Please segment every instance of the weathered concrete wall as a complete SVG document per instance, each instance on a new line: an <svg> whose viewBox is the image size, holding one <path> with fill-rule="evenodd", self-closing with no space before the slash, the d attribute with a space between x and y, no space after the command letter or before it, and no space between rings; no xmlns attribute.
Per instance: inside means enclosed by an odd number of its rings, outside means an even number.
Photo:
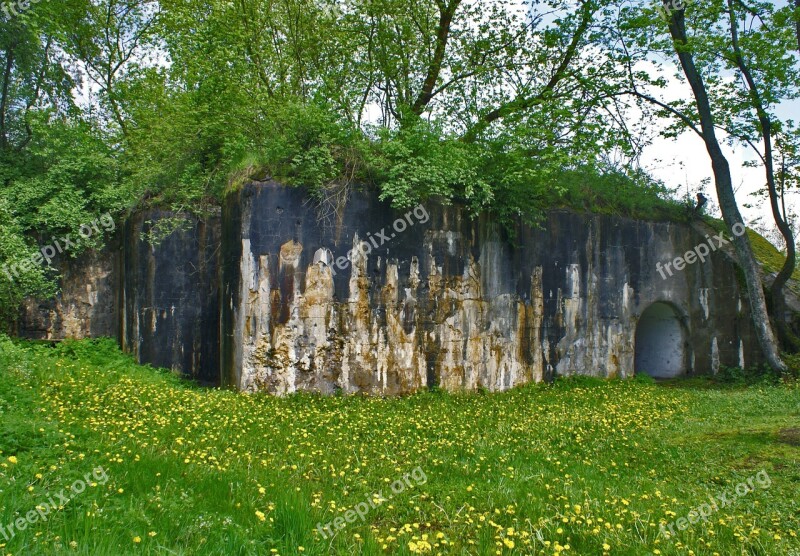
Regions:
<svg viewBox="0 0 800 556"><path fill-rule="evenodd" d="M124 225L123 240L120 333L122 348L134 354L140 362L180 371L186 376L207 384L219 384L219 303L217 265L220 242L220 224L218 216L206 222L192 219L189 229L178 229L155 247L145 238L159 220L175 216L171 212L150 211L143 214L137 214Z"/></svg>
<svg viewBox="0 0 800 556"><path fill-rule="evenodd" d="M247 390L258 389L280 394L303 390L396 394L436 385L449 389L505 389L524 383L572 373L623 377L633 375L637 317L655 301L672 304L684 327L687 372L707 372L721 365L750 365L759 359L745 304L741 300L735 264L721 252L662 281L655 263L669 261L707 240L690 226L552 211L540 229L519 225L512 243L488 216L471 221L459 207L426 206L429 221L415 223L399 234L391 225L402 216L368 193L354 195L337 221L321 222L301 190L268 183L250 185L228 198L223 213L221 280L222 382ZM396 234L383 244L355 249L362 241L375 239L382 230ZM343 269L336 263L354 248L353 262Z"/></svg>
<svg viewBox="0 0 800 556"><path fill-rule="evenodd" d="M117 290L119 249L113 243L101 251L88 251L77 259L62 257L53 262L60 275L60 291L53 299L43 300L29 299L24 303L18 323L17 335L23 338L57 340L69 338L102 337L116 337L118 333L118 307Z"/></svg>
<svg viewBox="0 0 800 556"><path fill-rule="evenodd" d="M682 366L688 374L713 372L721 365L748 366L761 361L731 250L720 250L663 280L655 268L707 241L704 227L552 211L537 229L519 223L511 241L488 215L471 220L461 208L429 204L404 217L370 193L356 193L339 216L323 222L302 191L272 183L253 183L228 197L221 215L176 231L154 248L145 238L153 223L175 215L155 210L132 217L111 248L62 263L62 294L54 300L26 305L19 332L22 336L44 338L115 336L141 362L174 369L201 382L281 394L302 390L401 394L436 385L451 390L484 388L498 390L559 375L631 376L635 371L637 326L644 311L662 301L672 341L652 341L653 353L642 353L644 338L659 337L658 321L642 328L638 360L663 371ZM393 228L403 218L405 231ZM670 309L680 323L678 333ZM352 263L344 256L353 249Z"/></svg>
<svg viewBox="0 0 800 556"><path fill-rule="evenodd" d="M55 262L60 274L60 293L51 300L26 300L18 322L17 333L21 338L46 339L117 337L123 349L134 354L138 361L177 371L204 384L219 385L219 287L218 266L220 243L220 220L218 214L205 223L187 215L188 229L178 229L155 247L145 238L157 222L177 215L164 211L150 211L132 216L105 249L99 252L90 251L75 259L63 258Z"/></svg>

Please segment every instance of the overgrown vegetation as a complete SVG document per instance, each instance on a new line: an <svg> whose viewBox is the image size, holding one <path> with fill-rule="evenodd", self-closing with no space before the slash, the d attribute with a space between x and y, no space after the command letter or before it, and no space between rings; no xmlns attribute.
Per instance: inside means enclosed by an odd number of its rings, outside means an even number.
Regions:
<svg viewBox="0 0 800 556"><path fill-rule="evenodd" d="M752 246L754 254L767 273L777 273L783 265L786 258L775 246L762 236L753 230L748 229L748 236ZM800 281L800 269L796 269L791 278L796 281Z"/></svg>
<svg viewBox="0 0 800 556"><path fill-rule="evenodd" d="M137 366L110 341L63 342L55 347L13 342L0 336L0 525L8 525L100 465L107 473L108 483L91 486L42 521L30 524L7 541L0 535L0 554L385 554L681 554L789 554L800 549L800 476L794 462L800 454L798 385L723 388L699 381L662 386L643 379L626 381L577 378L495 394L422 393L404 398L325 397L303 394L282 399L191 387L170 373ZM671 538L659 529L760 472L769 475L769 488L758 488ZM392 482L419 467L427 479L384 502L325 541L316 530L317 523L326 524L376 492L390 497Z"/></svg>
<svg viewBox="0 0 800 556"><path fill-rule="evenodd" d="M354 186L379 188L384 199L403 207L429 199L466 204L473 213L492 209L505 224L520 216L534 223L547 207L562 206L647 217L677 214L666 201L671 192L631 164L641 147L632 129L620 123L621 106L608 89L617 77L607 57L582 52L602 27L601 16L606 0L575 11L569 2L558 0L549 6L564 16L547 22L535 14L545 6L513 6L501 1L447 1L377 0L366 3L305 0L222 2L214 1L68 0L33 4L19 14L0 12L0 215L0 266L30 259L38 246L110 210L121 218L144 205L205 214L229 191L250 179L271 177L289 184L307 187L323 207L340 202ZM35 264L14 281L0 276L0 322L7 320L23 297L53 293L52 271Z"/></svg>
<svg viewBox="0 0 800 556"><path fill-rule="evenodd" d="M687 213L674 199L669 184L660 183L640 167L641 154L658 134L672 137L699 126L690 97L659 101L678 60L666 21L649 1L489 0L240 0L63 0L30 4L19 12L0 9L0 266L32 258L37 246L111 210L120 220L131 211L149 206L208 215L228 192L251 179L271 178L308 188L323 213L335 210L355 187L376 187L384 199L402 207L428 200L464 203L472 213L491 210L506 226L520 218L536 223L546 208L566 207L648 218L684 218ZM794 39L800 8L764 2L742 9L717 3L692 3L685 12L692 56L706 79L713 118L741 145L770 145L753 110L763 117L782 101L798 98L798 67ZM0 328L24 297L53 293L53 271L34 263L16 280L0 276ZM796 186L798 130L768 113L775 133L775 176L782 190ZM741 66L752 69L756 87L731 84L727 73ZM766 319L758 305L753 313L760 323ZM748 289L754 291L752 272L746 272Z"/></svg>
<svg viewBox="0 0 800 556"><path fill-rule="evenodd" d="M788 365L785 371L774 370L770 366L765 364L745 369L738 367L721 366L719 372L713 377L713 381L721 384L738 385L768 385L789 384L797 382L800 378L800 357L795 354L783 354L783 360Z"/></svg>

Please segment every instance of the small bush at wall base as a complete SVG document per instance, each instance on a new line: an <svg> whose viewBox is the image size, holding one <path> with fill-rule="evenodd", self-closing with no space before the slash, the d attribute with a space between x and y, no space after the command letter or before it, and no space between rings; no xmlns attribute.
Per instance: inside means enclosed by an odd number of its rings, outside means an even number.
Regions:
<svg viewBox="0 0 800 556"><path fill-rule="evenodd" d="M655 378L647 374L643 373L638 373L631 379L639 383L646 384L655 384L656 382Z"/></svg>
<svg viewBox="0 0 800 556"><path fill-rule="evenodd" d="M783 373L783 378L784 382L789 381L796 381L800 380L800 354L797 353L793 354L783 354L783 360L787 366L787 371Z"/></svg>
<svg viewBox="0 0 800 556"><path fill-rule="evenodd" d="M744 369L737 367L733 367L721 366L719 371L714 377L714 381L722 383L740 385L751 385L760 383L775 384L796 381L800 378L800 356L796 355L788 355L784 354L784 360L788 367L787 371L782 372L772 369L769 365L765 364Z"/></svg>

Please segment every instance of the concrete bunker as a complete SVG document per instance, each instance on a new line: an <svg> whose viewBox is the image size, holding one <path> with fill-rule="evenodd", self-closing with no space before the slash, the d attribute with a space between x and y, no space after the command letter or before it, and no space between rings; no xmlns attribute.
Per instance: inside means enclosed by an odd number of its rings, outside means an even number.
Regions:
<svg viewBox="0 0 800 556"><path fill-rule="evenodd" d="M687 350L686 331L678 311L670 304L662 302L656 302L649 306L642 314L638 321L635 337L635 357L634 364L636 373L643 373L656 378L671 378L685 374L687 370Z"/></svg>
<svg viewBox="0 0 800 556"><path fill-rule="evenodd" d="M229 194L220 213L203 222L187 215L193 225L152 247L145 237L152 223L175 216L155 209L130 216L114 245L85 259L62 261L62 294L54 301L28 300L18 334L36 338L115 336L140 362L173 369L201 382L282 394L299 391L359 393L383 396L409 394L436 382L446 390L501 390L574 372L606 377L633 375L637 371L655 375L712 372L718 365L751 367L763 361L751 320L746 293L738 282L735 259L719 249L694 270L660 281L655 265L688 251L702 240L694 226L551 209L541 226L531 227L519 219L513 244L498 229L495 217L485 214L473 219L463 206L428 204L429 223L418 222L393 239L380 237L403 215L379 200L378 192L366 189L352 196L335 222L321 222L304 189L267 182L246 184ZM357 248L357 265L345 256L357 242L372 237L372 251Z"/></svg>

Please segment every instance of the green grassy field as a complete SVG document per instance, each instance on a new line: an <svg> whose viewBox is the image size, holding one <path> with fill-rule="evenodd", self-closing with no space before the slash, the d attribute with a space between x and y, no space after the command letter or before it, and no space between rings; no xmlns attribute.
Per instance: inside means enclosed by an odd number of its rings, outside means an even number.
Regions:
<svg viewBox="0 0 800 556"><path fill-rule="evenodd" d="M399 399L300 395L283 399L191 387L165 372L135 365L109 341L65 343L55 348L12 343L0 336L0 554L349 554L707 554L800 555L800 390L796 385L720 388L698 380L662 385L641 380L615 381L572 380L527 387L500 394L450 394L431 392Z"/></svg>

